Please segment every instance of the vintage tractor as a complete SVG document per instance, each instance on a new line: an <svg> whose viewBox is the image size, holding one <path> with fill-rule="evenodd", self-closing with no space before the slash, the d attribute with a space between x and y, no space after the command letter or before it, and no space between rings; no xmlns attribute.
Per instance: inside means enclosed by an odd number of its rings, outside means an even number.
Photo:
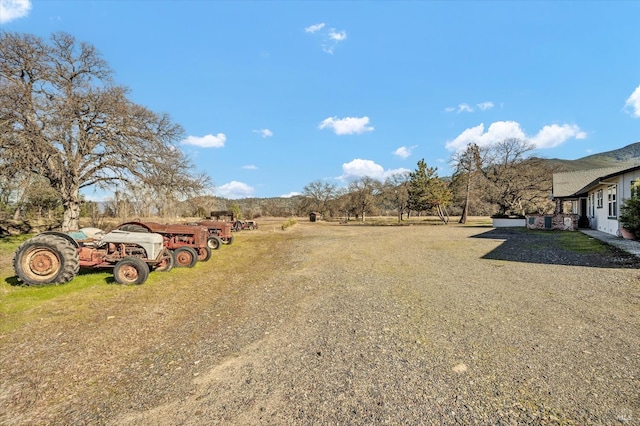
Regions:
<svg viewBox="0 0 640 426"><path fill-rule="evenodd" d="M174 258L171 252L163 246L163 239L161 235L153 233L144 235L117 230L107 233L95 228L87 228L67 233L51 231L39 234L23 242L14 253L13 264L15 272L20 281L28 285L33 285L68 282L76 276L81 268L113 268L114 280L120 284L142 284L147 280L150 270L169 271L174 267Z"/></svg>
<svg viewBox="0 0 640 426"><path fill-rule="evenodd" d="M246 229L251 230L258 229L258 224L256 221L252 220L236 220L233 225L233 230L235 231L248 230Z"/></svg>
<svg viewBox="0 0 640 426"><path fill-rule="evenodd" d="M208 244L209 247L214 250L220 248L221 244L229 245L233 243L234 237L232 233L232 223L224 221L215 221L210 219L206 219L197 222L189 223L191 225L198 225L207 227L209 233Z"/></svg>
<svg viewBox="0 0 640 426"><path fill-rule="evenodd" d="M117 229L133 232L144 233L157 233L163 236L164 246L173 252L176 263L176 267L193 267L199 261L208 261L211 257L212 252L208 244L209 232L206 227L197 225L171 224L164 224L153 222L127 222L118 226Z"/></svg>

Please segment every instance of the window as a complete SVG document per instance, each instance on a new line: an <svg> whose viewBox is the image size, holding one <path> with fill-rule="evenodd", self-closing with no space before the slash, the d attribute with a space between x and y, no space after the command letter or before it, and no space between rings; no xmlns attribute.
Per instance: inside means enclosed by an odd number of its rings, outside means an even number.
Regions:
<svg viewBox="0 0 640 426"><path fill-rule="evenodd" d="M595 215L595 194L591 193L588 197L588 216L590 217L594 217Z"/></svg>
<svg viewBox="0 0 640 426"><path fill-rule="evenodd" d="M637 180L632 180L630 186L630 195L632 198L638 196L640 196L640 179L635 179Z"/></svg>
<svg viewBox="0 0 640 426"><path fill-rule="evenodd" d="M608 215L611 219L617 217L617 203L616 199L617 185L612 185L607 188L608 211Z"/></svg>
<svg viewBox="0 0 640 426"><path fill-rule="evenodd" d="M597 205L596 203L597 208L602 208L603 206L603 190L601 189L599 189L596 194L597 200Z"/></svg>

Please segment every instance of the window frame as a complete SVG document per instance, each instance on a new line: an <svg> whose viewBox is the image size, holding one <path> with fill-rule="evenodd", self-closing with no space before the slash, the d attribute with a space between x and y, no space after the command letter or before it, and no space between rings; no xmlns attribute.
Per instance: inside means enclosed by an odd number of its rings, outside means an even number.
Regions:
<svg viewBox="0 0 640 426"><path fill-rule="evenodd" d="M607 187L607 198L608 214L608 218L613 219L617 219L617 186L618 185L614 184Z"/></svg>

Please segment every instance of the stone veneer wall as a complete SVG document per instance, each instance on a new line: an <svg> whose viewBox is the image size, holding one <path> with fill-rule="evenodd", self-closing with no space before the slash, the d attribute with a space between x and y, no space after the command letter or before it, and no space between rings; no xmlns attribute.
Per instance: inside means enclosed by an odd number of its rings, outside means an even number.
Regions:
<svg viewBox="0 0 640 426"><path fill-rule="evenodd" d="M565 214L557 213L559 214L547 215L526 215L526 225L528 229L553 230L563 230L574 231L578 229L578 220L579 216L575 214Z"/></svg>

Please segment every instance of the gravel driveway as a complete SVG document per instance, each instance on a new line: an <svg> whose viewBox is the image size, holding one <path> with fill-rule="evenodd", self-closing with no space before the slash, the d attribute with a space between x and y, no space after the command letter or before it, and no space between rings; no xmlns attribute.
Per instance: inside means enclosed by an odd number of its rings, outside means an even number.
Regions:
<svg viewBox="0 0 640 426"><path fill-rule="evenodd" d="M0 388L0 424L202 425L207 424L245 425L338 424L361 425L466 424L490 425L551 424L640 424L640 284L637 258L613 250L602 254L582 254L559 249L556 233L541 234L470 226L344 226L321 223L302 223L284 232L261 225L261 231L241 235L244 245L258 251L269 237L276 241L248 269L229 274L215 289L205 273L193 283L193 293L180 295L179 303L160 291L140 305L121 309L139 312L131 316L128 326L141 331L120 336L115 321L94 321L105 342L93 341L96 347L68 338L75 348L65 348L50 334L35 334L41 351L68 351L67 364L75 356L102 360L93 373L80 373L69 390L59 389L56 401L26 403L20 389L26 389L6 356L0 364L0 373L11 377ZM14 336L4 336L2 350L10 350L14 360L31 352ZM66 378L46 377L44 367L34 364L32 381L55 383ZM104 359L103 348L110 348L108 363Z"/></svg>

